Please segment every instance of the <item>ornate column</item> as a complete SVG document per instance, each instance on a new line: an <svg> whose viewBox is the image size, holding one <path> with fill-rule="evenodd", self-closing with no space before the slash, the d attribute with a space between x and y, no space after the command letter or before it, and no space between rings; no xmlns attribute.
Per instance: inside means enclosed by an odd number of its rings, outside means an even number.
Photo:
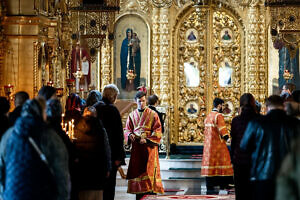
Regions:
<svg viewBox="0 0 300 200"><path fill-rule="evenodd" d="M248 62L248 71L245 77L247 81L246 87L246 91L252 93L258 101L263 102L265 98L265 93L267 89L266 72L266 53L265 40L266 42L265 35L265 17L264 13L262 9L260 0L255 0L250 3L248 18L249 20L247 41L248 51L248 58L246 58Z"/></svg>
<svg viewBox="0 0 300 200"><path fill-rule="evenodd" d="M265 8L263 4L261 4L259 8L258 27L258 50L259 54L258 67L258 82L257 82L259 86L258 95L259 93L258 100L260 102L264 102L267 95L268 87L268 81L267 77L268 73L267 74L268 69L267 64L267 49L268 45L267 44L267 40L266 27L266 15Z"/></svg>
<svg viewBox="0 0 300 200"><path fill-rule="evenodd" d="M101 92L105 85L112 83L111 82L111 66L110 68L111 62L111 48L110 43L108 38L108 34L107 32L106 39L104 40L105 44L106 45L102 45L101 50L101 71L100 73L102 78L101 83Z"/></svg>
<svg viewBox="0 0 300 200"><path fill-rule="evenodd" d="M159 10L156 6L155 8L154 6L152 14L153 26L153 35L152 42L153 40L152 53L152 58L153 56L152 63L152 87L154 94L160 96L160 65L159 67L160 61L160 51L159 53L160 45L160 35L159 37L160 31Z"/></svg>
<svg viewBox="0 0 300 200"><path fill-rule="evenodd" d="M170 34L169 29L169 7L165 7L161 9L160 16L160 68L160 94L161 104L163 105L167 105L169 104L170 94L169 87L170 89L169 82L169 71L170 55L169 49L170 45L169 34Z"/></svg>

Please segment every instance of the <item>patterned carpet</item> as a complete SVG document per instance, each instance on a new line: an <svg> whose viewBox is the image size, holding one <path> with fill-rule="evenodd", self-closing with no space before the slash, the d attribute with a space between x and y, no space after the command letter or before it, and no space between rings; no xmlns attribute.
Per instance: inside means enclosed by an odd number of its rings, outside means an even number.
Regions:
<svg viewBox="0 0 300 200"><path fill-rule="evenodd" d="M235 199L235 195L157 195L148 195L141 199L144 200L186 200L190 199L195 200L207 200L205 199L214 200L233 200Z"/></svg>

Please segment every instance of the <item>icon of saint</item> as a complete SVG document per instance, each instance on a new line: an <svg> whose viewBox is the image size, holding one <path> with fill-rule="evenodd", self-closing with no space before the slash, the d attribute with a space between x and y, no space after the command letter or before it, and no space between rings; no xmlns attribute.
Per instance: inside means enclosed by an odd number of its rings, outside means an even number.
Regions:
<svg viewBox="0 0 300 200"><path fill-rule="evenodd" d="M191 103L190 106L187 111L188 113L193 114L197 113L197 109L195 107L194 109L194 104Z"/></svg>
<svg viewBox="0 0 300 200"><path fill-rule="evenodd" d="M184 72L186 80L186 85L189 87L195 87L199 86L200 80L200 74L199 70L195 64L194 62L189 62L191 63L186 62L188 63L184 63Z"/></svg>
<svg viewBox="0 0 300 200"><path fill-rule="evenodd" d="M189 34L187 39L190 41L195 41L197 39L193 31L191 31L190 34Z"/></svg>
<svg viewBox="0 0 300 200"><path fill-rule="evenodd" d="M232 74L233 70L230 66L228 62L225 62L225 66L219 68L219 84L221 87L225 87L229 85L231 85L232 81Z"/></svg>
<svg viewBox="0 0 300 200"><path fill-rule="evenodd" d="M232 37L231 36L228 31L229 30L225 30L225 32L223 36L222 35L222 40L229 41L227 40L231 40Z"/></svg>
<svg viewBox="0 0 300 200"><path fill-rule="evenodd" d="M223 114L230 114L231 113L231 109L229 107L228 103L227 103L224 105Z"/></svg>

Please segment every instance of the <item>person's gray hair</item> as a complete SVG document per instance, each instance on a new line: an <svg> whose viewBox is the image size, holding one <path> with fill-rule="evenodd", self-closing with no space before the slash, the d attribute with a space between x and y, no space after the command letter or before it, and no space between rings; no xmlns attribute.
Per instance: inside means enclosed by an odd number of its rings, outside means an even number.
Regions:
<svg viewBox="0 0 300 200"><path fill-rule="evenodd" d="M109 99L108 100L112 103L114 103L116 97L119 93L119 90L115 84L109 84L105 86L104 85L103 93L102 91L103 98Z"/></svg>

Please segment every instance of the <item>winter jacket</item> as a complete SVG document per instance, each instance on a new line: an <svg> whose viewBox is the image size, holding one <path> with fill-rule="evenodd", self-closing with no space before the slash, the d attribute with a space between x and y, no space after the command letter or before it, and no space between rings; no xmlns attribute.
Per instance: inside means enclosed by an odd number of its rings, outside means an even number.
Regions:
<svg viewBox="0 0 300 200"><path fill-rule="evenodd" d="M76 151L78 155L78 162L76 168L76 181L80 190L102 190L104 186L104 181L108 172L111 171L111 153L109 144L107 134L101 122L95 117L88 116L81 119L76 127L75 132L75 137L74 142L76 147Z"/></svg>
<svg viewBox="0 0 300 200"><path fill-rule="evenodd" d="M3 137L0 146L0 179L3 190L3 198L8 200L12 199L17 200L40 200L57 199L62 200L69 199L70 185L68 166L68 156L65 146L60 138L53 130L48 127L42 119L42 112L36 100L28 100L23 107L21 117L16 121L15 126L8 130ZM48 165L41 161L39 155L33 146L29 141L29 138L32 138L38 147L47 159Z"/></svg>
<svg viewBox="0 0 300 200"><path fill-rule="evenodd" d="M277 174L282 162L284 158L291 149L291 142L300 132L300 128L299 121L295 118L287 116L283 110L276 109L268 112L267 116L262 116L254 120L249 123L242 139L240 146L241 149L250 153L251 155L251 171L250 180L254 181L275 180Z"/></svg>

